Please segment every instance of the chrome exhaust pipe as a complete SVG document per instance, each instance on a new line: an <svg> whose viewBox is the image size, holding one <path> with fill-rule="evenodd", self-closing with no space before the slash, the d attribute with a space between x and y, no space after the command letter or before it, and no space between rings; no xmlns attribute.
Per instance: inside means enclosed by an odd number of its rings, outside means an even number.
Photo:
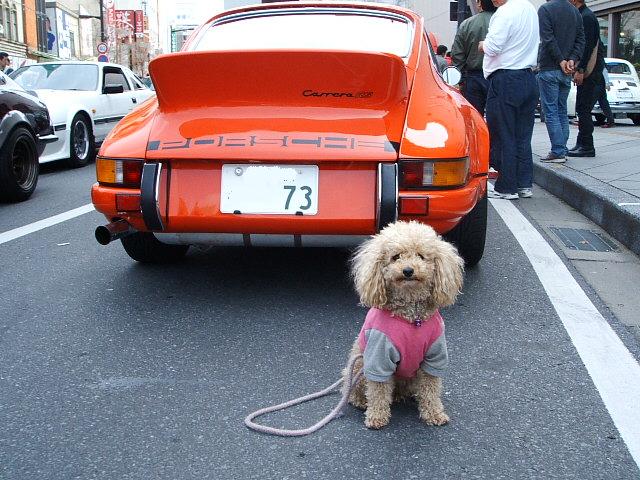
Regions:
<svg viewBox="0 0 640 480"><path fill-rule="evenodd" d="M126 220L121 219L102 226L97 227L95 231L95 239L102 245L106 245L115 240L128 236L136 231Z"/></svg>

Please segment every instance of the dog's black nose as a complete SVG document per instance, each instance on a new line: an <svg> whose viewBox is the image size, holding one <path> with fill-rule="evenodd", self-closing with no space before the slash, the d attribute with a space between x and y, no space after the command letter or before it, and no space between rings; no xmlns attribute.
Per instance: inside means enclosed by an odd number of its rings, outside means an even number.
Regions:
<svg viewBox="0 0 640 480"><path fill-rule="evenodd" d="M405 267L402 272L405 277L409 278L413 275L414 271L414 269L410 267Z"/></svg>

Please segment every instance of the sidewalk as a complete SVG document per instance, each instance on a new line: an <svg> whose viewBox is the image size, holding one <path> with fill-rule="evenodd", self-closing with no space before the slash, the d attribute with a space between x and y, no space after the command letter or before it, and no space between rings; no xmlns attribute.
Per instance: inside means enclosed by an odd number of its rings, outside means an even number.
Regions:
<svg viewBox="0 0 640 480"><path fill-rule="evenodd" d="M534 182L570 205L593 221L636 254L640 256L640 127L634 126L630 119L616 119L616 127L607 129L595 126L594 139L596 150L596 158L568 158L565 164L542 164L540 158L546 156L550 149L550 144L545 125L536 119L532 141L532 147L534 163ZM574 146L578 128L570 125L569 149Z"/></svg>

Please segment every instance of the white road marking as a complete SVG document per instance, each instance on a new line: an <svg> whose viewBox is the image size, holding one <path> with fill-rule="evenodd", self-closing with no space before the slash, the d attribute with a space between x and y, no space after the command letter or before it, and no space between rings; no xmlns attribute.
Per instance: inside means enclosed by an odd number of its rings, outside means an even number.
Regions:
<svg viewBox="0 0 640 480"><path fill-rule="evenodd" d="M6 232L0 233L0 245L15 239L43 229L90 212L95 210L93 204L87 204L78 208L35 222Z"/></svg>
<svg viewBox="0 0 640 480"><path fill-rule="evenodd" d="M618 206L640 206L640 202L620 202L622 203L618 203Z"/></svg>
<svg viewBox="0 0 640 480"><path fill-rule="evenodd" d="M491 200L492 205L514 235L526 254L574 345L600 395L612 419L635 462L640 468L640 393L640 366L604 318L598 311L572 276L567 268L542 236L510 201L502 200Z"/></svg>

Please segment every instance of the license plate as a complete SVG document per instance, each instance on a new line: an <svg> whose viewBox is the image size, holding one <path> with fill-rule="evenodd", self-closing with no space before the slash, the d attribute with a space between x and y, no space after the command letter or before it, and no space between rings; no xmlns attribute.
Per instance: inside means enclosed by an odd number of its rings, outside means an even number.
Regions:
<svg viewBox="0 0 640 480"><path fill-rule="evenodd" d="M633 98L633 96L632 92L624 91L618 91L617 93L617 97L619 98L626 99Z"/></svg>
<svg viewBox="0 0 640 480"><path fill-rule="evenodd" d="M273 214L293 214L313 215L317 214L318 204L318 165L264 165L242 164L225 164L222 168L221 193L221 205L220 209L222 213Z"/></svg>

